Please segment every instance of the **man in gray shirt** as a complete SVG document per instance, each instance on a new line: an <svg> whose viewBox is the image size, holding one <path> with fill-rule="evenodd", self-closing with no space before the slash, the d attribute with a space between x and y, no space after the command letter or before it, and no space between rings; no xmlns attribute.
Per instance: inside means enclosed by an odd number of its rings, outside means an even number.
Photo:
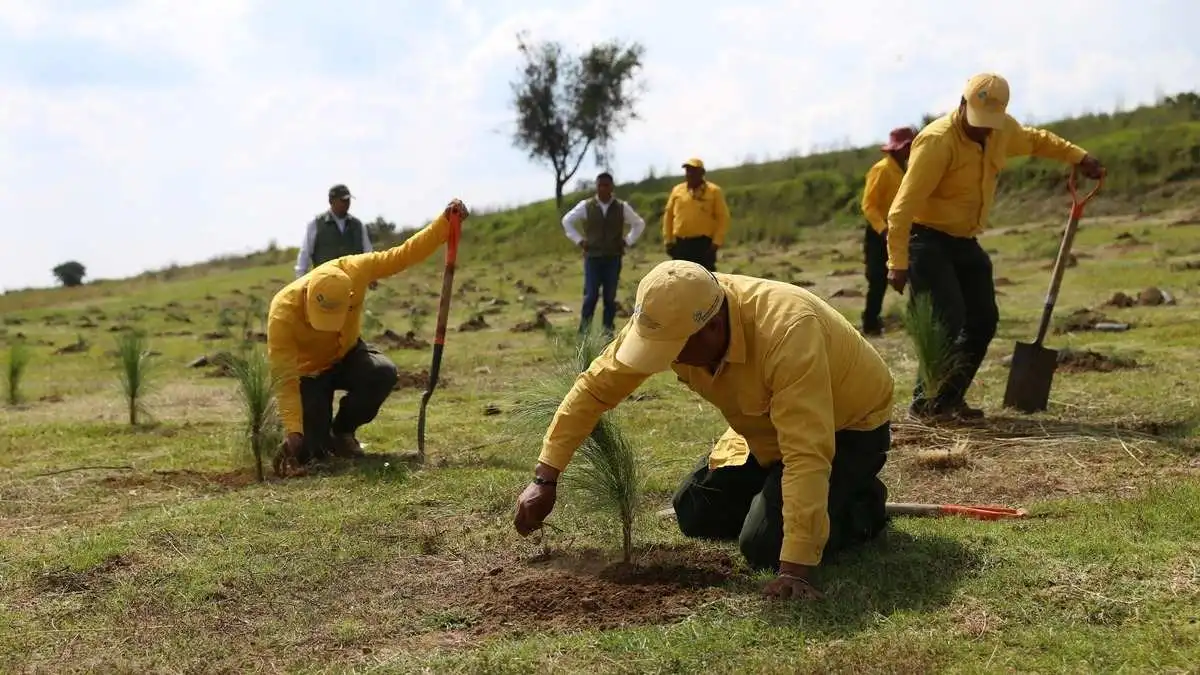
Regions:
<svg viewBox="0 0 1200 675"><path fill-rule="evenodd" d="M348 188L341 183L330 188L328 196L329 208L308 224L300 249L295 268L297 278L323 263L343 256L367 253L373 250L365 225L357 218L348 213L352 196Z"/></svg>

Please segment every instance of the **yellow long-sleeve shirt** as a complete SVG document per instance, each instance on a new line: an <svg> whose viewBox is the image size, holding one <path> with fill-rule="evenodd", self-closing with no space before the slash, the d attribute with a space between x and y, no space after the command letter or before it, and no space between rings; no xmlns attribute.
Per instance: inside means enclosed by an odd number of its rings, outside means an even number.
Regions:
<svg viewBox="0 0 1200 675"><path fill-rule="evenodd" d="M861 209L867 221L876 232L883 234L887 228L888 211L900 187L904 172L896 160L889 156L884 156L867 171L861 203Z"/></svg>
<svg viewBox="0 0 1200 675"><path fill-rule="evenodd" d="M677 364L672 367L679 380L719 409L732 429L710 454L710 468L741 465L751 453L763 466L782 461L784 537L780 560L797 564L818 565L830 532L827 505L836 430L872 430L890 419L893 397L893 377L879 354L840 313L805 289L765 279L717 273L729 304L730 342L724 359L714 376L706 369ZM648 377L618 363L614 357L631 324L627 324L617 337L577 380L559 407L545 435L539 461L563 471L602 414L626 398ZM730 442L736 434L746 442Z"/></svg>
<svg viewBox="0 0 1200 675"><path fill-rule="evenodd" d="M1032 156L1076 164L1087 154L1085 150L1048 131L1024 126L1009 115L1006 127L994 131L984 147L967 137L961 127L957 110L927 125L913 140L907 169L888 215L888 269L907 269L910 226L916 222L958 237L973 237L986 228L989 213L994 201L997 178L1009 156Z"/></svg>
<svg viewBox="0 0 1200 675"><path fill-rule="evenodd" d="M272 371L279 381L277 395L280 416L286 433L303 433L302 412L298 377L322 372L331 367L354 347L361 334L362 300L371 282L394 275L432 255L449 235L449 221L442 213L435 221L399 245L382 251L345 256L323 264L340 267L352 280L355 301L340 333L316 331L308 324L304 310L307 284L312 272L292 281L275 295L270 305L267 330L267 349Z"/></svg>
<svg viewBox="0 0 1200 675"><path fill-rule="evenodd" d="M730 214L722 189L714 183L706 181L695 190L690 190L686 182L676 185L669 194L662 220L662 231L664 243L669 244L680 238L709 236L717 246L723 246L730 222Z"/></svg>

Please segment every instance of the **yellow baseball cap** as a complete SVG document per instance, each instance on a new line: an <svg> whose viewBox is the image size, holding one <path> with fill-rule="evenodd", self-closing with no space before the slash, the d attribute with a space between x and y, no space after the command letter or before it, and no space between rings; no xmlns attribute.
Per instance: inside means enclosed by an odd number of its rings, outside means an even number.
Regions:
<svg viewBox="0 0 1200 675"><path fill-rule="evenodd" d="M690 167L695 168L703 170L705 169L704 163L701 159L693 157L685 161L682 165L683 168Z"/></svg>
<svg viewBox="0 0 1200 675"><path fill-rule="evenodd" d="M963 94L966 104L967 121L971 126L995 129L1003 128L1007 118L1006 110L1010 99L1010 88L1006 79L996 73L983 73L974 76L969 80Z"/></svg>
<svg viewBox="0 0 1200 675"><path fill-rule="evenodd" d="M312 271L307 286L306 313L309 324L317 331L334 332L341 330L346 321L353 296L353 284L349 276L336 265L321 265Z"/></svg>
<svg viewBox="0 0 1200 675"><path fill-rule="evenodd" d="M625 334L615 356L617 361L638 372L652 374L668 370L685 346L689 338L700 330L719 310L726 295L714 274L698 264L680 259L661 262L640 281L637 291L631 329Z"/></svg>

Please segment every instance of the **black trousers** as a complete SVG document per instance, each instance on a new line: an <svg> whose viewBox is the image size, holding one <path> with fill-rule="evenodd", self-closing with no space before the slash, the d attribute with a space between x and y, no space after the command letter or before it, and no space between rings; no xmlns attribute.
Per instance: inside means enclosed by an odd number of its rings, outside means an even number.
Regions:
<svg viewBox="0 0 1200 675"><path fill-rule="evenodd" d="M712 247L712 238L707 236L677 238L667 250L672 259L690 261L701 265L710 271L716 272L716 252Z"/></svg>
<svg viewBox="0 0 1200 675"><path fill-rule="evenodd" d="M352 434L361 426L372 421L397 382L398 373L395 364L378 350L359 339L355 346L338 362L325 371L316 375L300 377L300 386L304 433L304 448L298 460L302 462L328 456L332 434ZM332 415L333 400L336 391L346 391L345 396L341 399L336 416Z"/></svg>
<svg viewBox="0 0 1200 675"><path fill-rule="evenodd" d="M742 554L753 569L777 570L783 541L782 496L782 462L763 468L751 454L744 465L709 470L706 453L674 494L673 505L680 531L687 537L728 541L737 540ZM878 476L886 461L890 442L890 422L870 431L840 431L835 436L836 448L830 478L828 501L830 532L824 551L825 559L875 538L887 525L886 505L887 489Z"/></svg>
<svg viewBox="0 0 1200 675"><path fill-rule="evenodd" d="M911 232L908 276L910 303L918 293L929 293L936 315L949 335L954 336L955 348L961 356L960 366L948 380L940 392L925 392L919 378L913 393L913 409L935 413L962 405L965 401L965 395L986 355L997 328L999 316L990 257L975 238L955 237L915 223Z"/></svg>
<svg viewBox="0 0 1200 675"><path fill-rule="evenodd" d="M867 333L878 333L883 327L881 319L882 304L888 286L887 277L887 257L886 231L882 234L877 232L868 224L864 229L863 249L866 281L868 285L862 317L862 330Z"/></svg>

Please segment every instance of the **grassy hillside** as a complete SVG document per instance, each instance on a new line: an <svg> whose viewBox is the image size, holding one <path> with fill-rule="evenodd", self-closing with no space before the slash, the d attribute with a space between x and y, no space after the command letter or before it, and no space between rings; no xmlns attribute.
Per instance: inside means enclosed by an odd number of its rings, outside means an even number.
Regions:
<svg viewBox="0 0 1200 675"><path fill-rule="evenodd" d="M429 406L427 467L408 470L395 454L412 448L440 284L440 253L368 294L366 335L396 362L402 378L376 420L360 432L368 458L334 463L306 477L257 483L248 453L243 407L219 354L260 345L262 305L291 275L292 251L275 251L74 288L13 293L0 297L0 365L23 344L29 357L14 405L0 405L0 672L263 672L662 673L1191 672L1200 661L1200 385L1200 199L1195 195L1196 110L1161 106L1062 123L1061 131L1104 157L1113 168L1112 188L1085 214L1047 345L1063 351L1047 412L1023 417L1000 407L1014 341L1033 337L1066 208L1057 166L1019 165L1005 179L1006 220L980 237L995 263L1002 324L968 399L989 414L980 424L931 428L902 417L915 375L914 351L898 324L901 296L887 296L888 332L872 341L895 376L894 444L883 474L892 501L995 503L1027 508L1031 517L1017 521L896 519L883 539L818 571L824 602L780 605L760 598L765 577L747 570L734 544L684 539L673 522L653 515L725 427L719 413L664 373L651 379L617 409L647 474L645 509L635 525L635 566L619 565L619 528L564 481L546 532L523 539L512 530L513 509L537 456L541 434L517 432L513 414L554 366L553 338L571 333L577 320L581 267L546 203L470 220L455 288L441 383ZM861 150L712 172L735 198L735 242L721 266L807 288L856 321L864 291L852 193L875 151ZM129 425L116 373L115 337L130 327L149 334L148 424ZM640 277L664 257L652 242L629 253L619 295L627 304ZM673 178L624 186L649 216ZM1123 333L1097 330L1104 319L1128 324Z"/></svg>

